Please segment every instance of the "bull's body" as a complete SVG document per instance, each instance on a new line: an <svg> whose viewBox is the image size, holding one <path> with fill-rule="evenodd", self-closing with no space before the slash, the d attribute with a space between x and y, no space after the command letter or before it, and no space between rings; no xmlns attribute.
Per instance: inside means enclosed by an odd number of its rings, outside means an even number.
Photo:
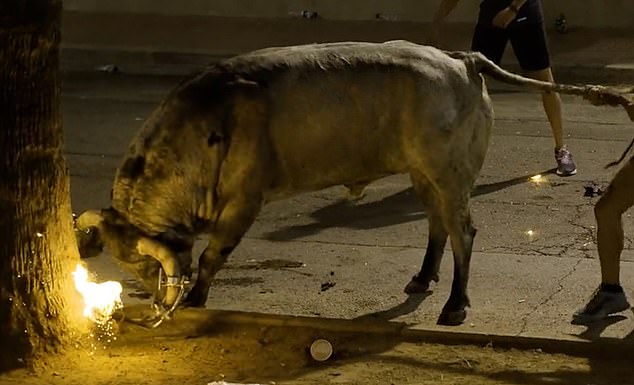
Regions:
<svg viewBox="0 0 634 385"><path fill-rule="evenodd" d="M391 42L382 44L344 43L268 49L226 60L178 86L154 112L134 142L114 181L112 206L104 223L100 224L105 243L115 250L140 238L166 246L168 251L189 253L195 237L205 233L210 243L200 258L197 280L187 299L190 304L205 305L211 280L253 221L265 201L336 185L365 183L390 174L409 173L414 186L426 206L429 222L429 242L422 269L405 288L409 292L426 291L432 279L438 281L438 269L448 234L454 254L454 278L451 295L438 322L452 325L463 321L468 304L467 283L474 231L468 205L470 192L484 160L493 120L492 107L481 75L471 61L452 57L436 49L404 42ZM112 231L109 222L133 229L133 240L126 243L120 239L125 231ZM141 260L139 255L130 256L121 250L117 258ZM150 269L144 265L141 274L147 280ZM150 254L137 247L140 254Z"/></svg>

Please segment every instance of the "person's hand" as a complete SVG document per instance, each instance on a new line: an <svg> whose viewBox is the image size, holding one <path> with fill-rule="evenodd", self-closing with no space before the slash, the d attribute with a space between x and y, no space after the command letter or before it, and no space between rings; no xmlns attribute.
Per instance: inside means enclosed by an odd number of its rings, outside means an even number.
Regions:
<svg viewBox="0 0 634 385"><path fill-rule="evenodd" d="M511 8L507 7L502 10L494 17L492 22L495 27L504 29L507 28L510 23L516 18L517 14Z"/></svg>

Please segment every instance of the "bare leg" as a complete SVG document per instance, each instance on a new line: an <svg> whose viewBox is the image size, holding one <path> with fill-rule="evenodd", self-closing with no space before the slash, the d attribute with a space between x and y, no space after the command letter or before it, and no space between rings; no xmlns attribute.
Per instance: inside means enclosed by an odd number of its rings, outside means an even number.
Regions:
<svg viewBox="0 0 634 385"><path fill-rule="evenodd" d="M558 93L550 92L542 93L542 101L545 112L549 121L556 148L560 148L564 145L563 136L562 111L560 97ZM553 82L554 80L550 66L549 68L537 71L531 71L527 72L527 75L532 78L543 81Z"/></svg>
<svg viewBox="0 0 634 385"><path fill-rule="evenodd" d="M594 212L597 223L597 238L599 258L600 258L602 281L603 284L619 284L620 280L619 276L620 272L620 257L624 243L624 236L622 224L622 214L634 204L634 158L632 158L621 169L612 180L606 192L599 200L595 206Z"/></svg>
<svg viewBox="0 0 634 385"><path fill-rule="evenodd" d="M577 310L573 315L572 324L588 324L628 309L630 305L620 284L620 256L623 248L624 238L622 223L622 214L634 204L634 158L632 158L619 171L612 180L606 192L597 203L594 210L598 229L597 234L598 251L601 269L601 286L583 308Z"/></svg>

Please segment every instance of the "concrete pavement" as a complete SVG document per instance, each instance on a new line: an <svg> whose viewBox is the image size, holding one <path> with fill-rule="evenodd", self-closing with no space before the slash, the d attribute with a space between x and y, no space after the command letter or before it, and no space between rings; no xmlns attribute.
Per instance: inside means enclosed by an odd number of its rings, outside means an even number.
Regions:
<svg viewBox="0 0 634 385"><path fill-rule="evenodd" d="M620 108L594 107L576 98L564 97L564 115L568 142L579 168L579 175L563 179L547 173L554 165L551 136L537 95L497 88L493 93L497 125L486 162L474 192L473 213L478 232L474 249L470 287L472 308L464 325L453 328L436 327L435 321L449 293L452 266L450 248L446 252L439 283L431 296L408 298L401 292L406 282L419 267L424 250L427 224L405 176L388 177L369 186L366 198L354 205L341 201L343 190L338 187L269 204L214 282L208 308L345 319L368 317L404 322L416 329L483 336L493 340L510 337L541 338L554 344L564 340L615 342L622 346L631 346L634 315L630 311L589 328L569 324L571 312L585 302L599 281L592 207L597 198L584 197L585 187L595 183L604 187L616 170L605 171L602 166L618 157L633 135L634 126ZM64 116L68 158L72 176L72 199L75 212L107 205L113 174L133 134L156 103L181 79L177 76L126 75L120 74L67 72L64 85ZM101 278L123 280L128 304L144 302L142 290L104 255L87 262ZM634 280L633 225L630 212L624 218L627 240L622 265L624 286L633 300ZM598 80L614 81L613 74L600 66L618 56L605 54L588 59ZM161 73L178 74L191 67L178 61L169 68L158 65ZM563 53L578 61L591 45ZM528 177L539 172L546 175L541 183L531 182ZM632 39L615 39L625 45L634 45ZM618 57L620 62L631 58Z"/></svg>

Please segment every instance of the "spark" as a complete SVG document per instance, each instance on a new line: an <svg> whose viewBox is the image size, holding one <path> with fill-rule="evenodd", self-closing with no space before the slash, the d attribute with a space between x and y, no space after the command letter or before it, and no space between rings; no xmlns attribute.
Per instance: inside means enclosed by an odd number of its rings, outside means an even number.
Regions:
<svg viewBox="0 0 634 385"><path fill-rule="evenodd" d="M115 311L122 308L123 306L120 296L122 292L122 287L120 283L115 281L107 281L99 284L88 280L88 271L82 266L78 264L73 274L76 288L83 298L85 306L84 307L83 315L92 321L100 325L107 324Z"/></svg>
<svg viewBox="0 0 634 385"><path fill-rule="evenodd" d="M528 230L525 232L528 236L532 236L535 235L535 232L532 230Z"/></svg>
<svg viewBox="0 0 634 385"><path fill-rule="evenodd" d="M529 178L531 182L538 184L543 183L546 181L546 178L540 174L538 174L533 176L532 176Z"/></svg>

